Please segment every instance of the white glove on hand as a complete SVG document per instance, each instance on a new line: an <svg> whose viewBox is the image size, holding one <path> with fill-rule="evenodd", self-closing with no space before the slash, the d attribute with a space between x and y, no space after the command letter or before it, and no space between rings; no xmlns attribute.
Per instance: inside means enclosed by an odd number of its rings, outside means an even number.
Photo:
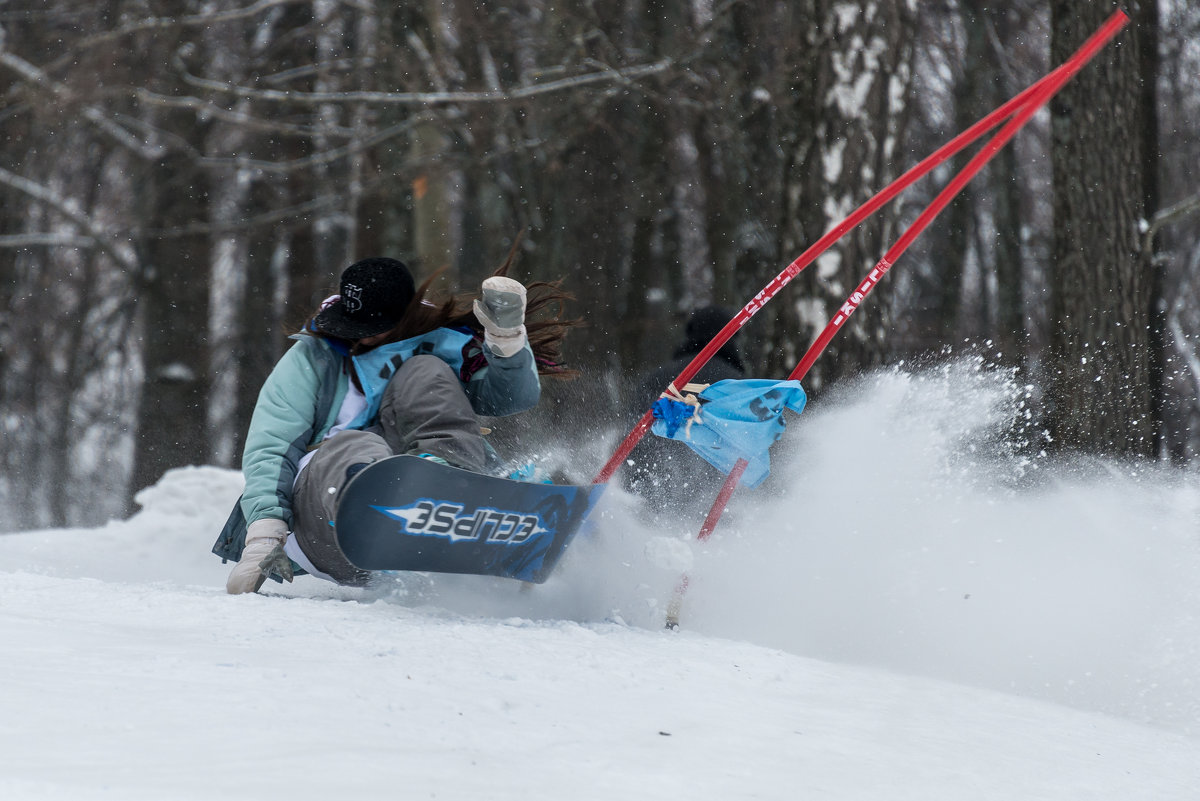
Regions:
<svg viewBox="0 0 1200 801"><path fill-rule="evenodd" d="M494 276L484 280L482 286L482 297L474 302L474 313L485 329L485 342L496 355L503 357L513 356L524 346L526 339L524 320L526 305L526 288L516 280L501 276Z"/></svg>
<svg viewBox="0 0 1200 801"><path fill-rule="evenodd" d="M288 581L292 580L291 562L283 551L283 545L288 533L286 525L282 520L262 519L248 525L244 548L240 560L228 577L226 586L228 594L239 594L257 592L273 569Z"/></svg>

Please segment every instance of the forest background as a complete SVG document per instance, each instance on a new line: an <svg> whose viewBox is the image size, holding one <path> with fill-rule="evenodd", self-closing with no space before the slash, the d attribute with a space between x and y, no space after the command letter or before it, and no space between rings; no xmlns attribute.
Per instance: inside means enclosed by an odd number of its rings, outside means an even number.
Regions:
<svg viewBox="0 0 1200 801"><path fill-rule="evenodd" d="M562 278L587 326L572 332L565 354L582 378L548 385L543 409L509 431L564 437L624 432L652 399L630 397L635 377L670 358L688 310L715 303L738 309L833 224L930 152L1068 57L1116 8L1089 0L677 0L478 1L452 0L15 0L0 6L0 530L95 525L128 513L131 495L177 465L235 466L258 387L294 332L353 259L376 254L403 258L423 277L441 269L444 288L472 292L525 231L512 275L526 281ZM1200 6L1185 0L1126 3L1132 23L980 174L899 262L808 375L809 395L876 366L974 353L1029 383L1035 432L1024 447L1188 463L1200 452L1200 77ZM878 259L971 153L961 155L867 221L791 284L738 335L751 375L782 378Z"/></svg>

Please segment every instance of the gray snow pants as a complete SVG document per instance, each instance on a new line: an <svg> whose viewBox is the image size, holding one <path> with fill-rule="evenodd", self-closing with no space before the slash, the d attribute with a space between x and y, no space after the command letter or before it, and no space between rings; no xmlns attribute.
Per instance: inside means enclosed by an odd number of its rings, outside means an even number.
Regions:
<svg viewBox="0 0 1200 801"><path fill-rule="evenodd" d="M346 430L326 439L301 473L295 487L293 499L294 523L293 537L315 568L343 585L362 586L371 574L352 565L338 548L333 525L341 492L347 482L347 469L354 465L373 462L390 456L404 454L432 454L466 470L483 471L486 461L486 449L474 411L453 369L435 356L425 354L412 357L395 372L384 391L377 425L362 431Z"/></svg>

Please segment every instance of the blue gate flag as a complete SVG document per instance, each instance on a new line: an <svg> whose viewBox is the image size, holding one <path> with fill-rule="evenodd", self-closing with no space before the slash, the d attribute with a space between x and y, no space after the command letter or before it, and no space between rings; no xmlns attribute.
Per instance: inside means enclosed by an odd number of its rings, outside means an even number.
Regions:
<svg viewBox="0 0 1200 801"><path fill-rule="evenodd" d="M729 379L712 384L698 394L700 408L664 397L655 403L653 412L656 419L650 430L658 436L683 442L716 468L728 474L739 459L745 459L748 465L739 483L750 488L758 486L770 472L769 448L783 435L786 425L782 415L785 408L800 414L806 405L806 396L798 380L777 381L768 379Z"/></svg>

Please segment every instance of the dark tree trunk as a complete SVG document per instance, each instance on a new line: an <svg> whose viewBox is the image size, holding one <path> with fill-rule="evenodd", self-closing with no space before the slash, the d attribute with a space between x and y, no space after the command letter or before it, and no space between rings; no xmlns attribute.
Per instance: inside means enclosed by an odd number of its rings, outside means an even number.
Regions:
<svg viewBox="0 0 1200 801"><path fill-rule="evenodd" d="M1067 86L1052 103L1052 158L1055 228L1050 283L1052 297L1049 369L1049 429L1055 448L1127 456L1156 456L1159 426L1155 410L1154 365L1150 334L1155 285L1141 258L1139 224L1145 217L1145 134L1139 53L1144 43L1136 26L1129 27ZM1110 13L1109 6L1084 0L1055 0L1051 6L1051 62L1062 63Z"/></svg>
<svg viewBox="0 0 1200 801"><path fill-rule="evenodd" d="M1028 339L1024 295L1025 287L1022 248L1022 188L1024 184L1015 141L997 153L990 165L986 179L990 194L994 239L992 243L996 291L994 324L990 329L995 346L994 351L1008 365L1022 365L1025 361ZM980 110L981 115L1016 94L1018 87L1009 79L1005 53L1019 31L1010 13L984 8L981 0L976 1L990 31L987 44L980 53L980 67L988 77L984 84L982 93L985 99Z"/></svg>
<svg viewBox="0 0 1200 801"><path fill-rule="evenodd" d="M1160 207L1159 168L1160 141L1158 115L1158 81L1160 66L1158 3L1153 0L1142 0L1132 6L1133 22L1139 37L1139 76L1141 87L1140 123L1142 128L1141 154L1143 187L1143 219L1151 219ZM1148 299L1150 320L1149 330L1151 410L1151 419L1155 427L1154 453L1162 455L1165 449L1167 304L1165 294L1165 265L1160 263L1156 255L1154 237L1142 251L1142 270L1151 275L1151 286Z"/></svg>
<svg viewBox="0 0 1200 801"><path fill-rule="evenodd" d="M963 333L978 333L979 324L965 326L962 322L965 269L977 239L975 232L978 197L970 183L948 206L942 216L945 232L938 246L933 247L934 267L936 278L933 294L936 300L933 312L935 324L935 340L929 344L934 347L957 341ZM988 99L985 89L988 79L982 64L983 55L988 49L987 22L981 0L964 0L960 5L964 38L963 64L953 92L955 133L965 130L986 112ZM954 172L959 172L965 167L974 151L969 149L958 154L953 160ZM976 253L981 260L983 253Z"/></svg>
<svg viewBox="0 0 1200 801"><path fill-rule="evenodd" d="M207 346L208 292L207 237L200 236L147 239L136 244L143 270L139 296L139 329L142 335L145 378L140 405L141 411L134 443L134 457L130 490L134 493L157 482L168 468L204 463L209 452L205 425L208 390L208 350ZM170 171L181 179L178 191L159 192L160 183L145 179L139 197L139 213L147 228L165 228L174 220L186 220L203 213L194 191L182 191L188 183L188 168L172 162L144 167L147 173L157 170Z"/></svg>

